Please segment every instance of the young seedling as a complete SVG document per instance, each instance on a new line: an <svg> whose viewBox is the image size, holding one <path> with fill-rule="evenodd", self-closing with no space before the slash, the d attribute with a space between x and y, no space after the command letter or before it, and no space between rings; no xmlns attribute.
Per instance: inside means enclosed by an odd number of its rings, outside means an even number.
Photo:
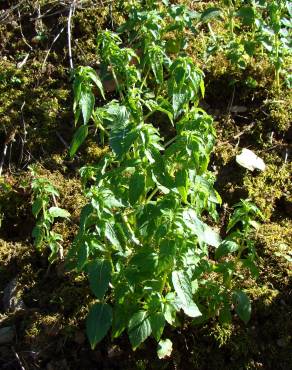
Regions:
<svg viewBox="0 0 292 370"><path fill-rule="evenodd" d="M30 169L32 177L33 177L31 185L33 192L34 200L32 206L32 211L33 215L37 220L36 225L33 230L32 235L34 239L34 245L39 250L43 250L45 246L49 246L51 253L50 251L49 261L52 262L56 259L59 253L60 258L63 259L63 249L61 243L63 240L61 235L51 230L52 227L56 218L70 218L70 213L56 205L56 199L59 195L58 192L48 179L38 177L37 171L32 166ZM50 206L53 202L54 206Z"/></svg>

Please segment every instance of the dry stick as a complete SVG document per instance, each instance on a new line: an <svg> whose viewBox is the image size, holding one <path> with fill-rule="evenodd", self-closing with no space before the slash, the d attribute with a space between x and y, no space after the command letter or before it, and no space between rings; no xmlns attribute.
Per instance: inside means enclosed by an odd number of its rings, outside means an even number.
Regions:
<svg viewBox="0 0 292 370"><path fill-rule="evenodd" d="M15 350L13 346L12 348L12 352L13 351L15 356L17 360L21 370L26 370L25 367L24 367L22 362L19 356Z"/></svg>
<svg viewBox="0 0 292 370"><path fill-rule="evenodd" d="M0 165L0 176L1 176L4 163L7 152L8 145L13 141L17 130L15 127L7 136L5 140L4 145L2 156L1 162ZM11 149L10 150L11 152Z"/></svg>
<svg viewBox="0 0 292 370"><path fill-rule="evenodd" d="M42 65L42 69L41 67L42 72L44 72L44 68L49 55L54 44L58 39L62 33L64 31L65 27L63 27L58 34L57 34L52 42L52 43L49 49L48 50Z"/></svg>
<svg viewBox="0 0 292 370"><path fill-rule="evenodd" d="M233 104L235 95L235 85L233 88L232 95L227 108L227 113L230 114L231 108Z"/></svg>
<svg viewBox="0 0 292 370"><path fill-rule="evenodd" d="M65 141L58 131L56 131L56 135L65 147L68 149L70 148L69 144Z"/></svg>
<svg viewBox="0 0 292 370"><path fill-rule="evenodd" d="M21 35L24 42L29 48L32 52L33 48L32 47L28 42L25 37L23 33L21 22L21 17L19 9L18 8L18 13L19 23Z"/></svg>
<svg viewBox="0 0 292 370"><path fill-rule="evenodd" d="M24 1L25 0L21 0L19 3L14 6L13 6L6 11L5 11L4 15L0 17L0 22L4 21L9 15L12 12L19 7L20 7L20 6Z"/></svg>
<svg viewBox="0 0 292 370"><path fill-rule="evenodd" d="M23 129L23 133L24 135L22 141L21 152L20 156L19 165L21 165L23 158L23 154L24 146L26 142L26 138L27 134L26 126L24 118L23 109L26 103L25 101L24 101L21 107L21 113Z"/></svg>
<svg viewBox="0 0 292 370"><path fill-rule="evenodd" d="M4 144L4 147L1 161L0 166L0 176L2 175L2 171L5 159L6 154L7 152L7 148L8 144Z"/></svg>
<svg viewBox="0 0 292 370"><path fill-rule="evenodd" d="M71 34L71 26L72 16L74 13L76 4L76 0L73 0L70 6L69 14L68 19L67 27L68 41L68 45L69 61L70 69L73 70L74 68L72 54Z"/></svg>

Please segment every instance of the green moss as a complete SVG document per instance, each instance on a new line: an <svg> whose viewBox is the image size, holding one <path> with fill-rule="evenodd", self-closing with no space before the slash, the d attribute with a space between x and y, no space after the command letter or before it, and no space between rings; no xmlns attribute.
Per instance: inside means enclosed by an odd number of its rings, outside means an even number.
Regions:
<svg viewBox="0 0 292 370"><path fill-rule="evenodd" d="M230 339L233 333L234 328L232 324L223 324L223 325L217 322L211 329L210 335L212 335L220 347L221 347L227 343Z"/></svg>
<svg viewBox="0 0 292 370"><path fill-rule="evenodd" d="M245 175L244 180L244 185L248 192L249 196L258 206L268 219L270 218L274 210L276 205L276 201L283 197L286 198L290 196L292 190L291 185L291 172L292 166L288 163L283 163L279 164L269 164L266 169L266 170L252 177L249 172Z"/></svg>
<svg viewBox="0 0 292 370"><path fill-rule="evenodd" d="M292 95L291 90L287 90L279 96L273 99L268 100L267 103L268 110L270 117L270 125L272 130L281 131L285 132L290 128L291 124L292 107L291 105Z"/></svg>

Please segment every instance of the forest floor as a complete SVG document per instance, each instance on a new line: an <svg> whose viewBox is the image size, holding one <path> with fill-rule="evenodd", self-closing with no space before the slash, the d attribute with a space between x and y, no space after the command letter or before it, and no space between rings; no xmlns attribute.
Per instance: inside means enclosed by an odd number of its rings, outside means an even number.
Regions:
<svg viewBox="0 0 292 370"><path fill-rule="evenodd" d="M31 212L32 194L30 187L31 176L27 168L31 163L36 163L40 175L50 179L60 192L59 205L72 213L71 221L57 222L53 229L63 234L65 254L78 228L79 214L85 200L82 194L78 171L82 165L96 162L104 153L91 138L83 147L77 159L69 160L68 147L74 132L72 105L72 86L68 65L67 23L70 2L22 1L2 1L0 5L0 160L4 158L3 174L0 182L0 369L59 369L215 369L278 369L288 370L292 368L292 277L291 254L292 246L291 127L291 91L284 89L276 96L271 87L271 72L265 60L250 66L243 72L232 69L222 55L214 56L207 66L199 65L205 72L206 94L202 107L214 117L217 139L211 165L217 176L216 188L224 201L220 215L223 224L233 205L242 198L249 198L257 204L266 218L255 236L260 275L256 282L250 279L244 281L244 287L252 299L252 318L246 326L235 318L230 325L221 326L216 319L204 324L191 327L186 320L179 329L167 329L169 338L174 342L173 354L169 359L157 360L155 342L150 339L138 350L133 353L127 337L123 336L113 343L107 338L92 352L86 338L84 322L91 296L85 277L66 271L62 261L49 265L46 253L41 254L34 249L31 234L35 221ZM77 8L73 18L72 51L75 65L95 65L95 41L98 30L116 27L123 19L118 6L101 5L102 2L89 1L83 8ZM234 159L242 147L251 149L265 161L267 168L262 172L251 172L239 166ZM257 81L256 88L247 87L244 81L248 75ZM195 60L196 46L192 46ZM9 149L4 157L5 145Z"/></svg>

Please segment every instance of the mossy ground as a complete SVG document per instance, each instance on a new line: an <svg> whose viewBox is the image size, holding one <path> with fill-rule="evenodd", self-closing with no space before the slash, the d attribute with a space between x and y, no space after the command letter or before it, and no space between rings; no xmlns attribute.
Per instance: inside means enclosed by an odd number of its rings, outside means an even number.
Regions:
<svg viewBox="0 0 292 370"><path fill-rule="evenodd" d="M58 4L52 10L49 2L25 0L19 8L22 29L19 22L18 11L11 12L0 27L1 54L0 67L0 151L11 132L15 140L10 142L0 185L0 218L2 225L0 232L0 295L2 299L4 289L12 279L18 278L17 293L24 303L25 310L17 312L5 312L1 303L0 326L14 326L17 335L13 345L26 369L216 369L289 369L292 363L291 338L292 329L291 262L291 166L289 162L289 147L291 139L291 92L284 88L280 95L273 90L273 73L266 59L250 62L245 72L234 69L222 54L215 55L205 64L201 62L206 40L199 36L190 45L189 50L206 73L206 96L202 105L214 116L218 138L212 162L213 169L218 173L217 187L229 212L231 206L243 197L249 197L261 208L266 218L256 237L260 275L257 283L249 279L243 284L253 300L253 312L251 322L246 327L235 318L231 326L222 326L215 320L200 326L184 325L176 330L168 329L168 336L174 341L174 352L170 359L163 361L157 360L155 343L150 340L136 352L132 352L126 335L112 345L108 337L92 352L84 335L84 320L92 297L85 277L67 272L62 262L49 266L46 253L37 252L32 245L31 232L35 222L31 212L32 195L29 185L31 179L27 168L28 164L37 163L39 175L50 179L60 192L58 204L72 213L71 222L56 223L53 228L63 236L66 251L77 231L80 210L86 201L82 193L77 171L83 163L94 163L107 150L99 148L93 136L81 150L81 155L73 161L68 158L66 143L70 143L74 131L72 111L72 95L68 61L66 32L62 32L55 44L51 44L62 28L66 27L68 11ZM95 39L98 29L115 27L124 20L117 1L112 7L106 4L97 11L95 5L89 3L84 9L77 9L73 21L73 49L74 63L95 66L98 61L95 54ZM260 173L251 173L237 166L234 159L241 147L247 147L257 152L267 163L267 171ZM19 364L10 346L0 346L0 365L7 369L19 369ZM57 16L37 19L39 9L41 13L57 11ZM8 2L3 2L1 16L12 5ZM258 82L255 89L248 85L249 78ZM202 9L207 6L207 2L200 2L194 7ZM242 113L230 108L235 106L246 108ZM46 63L44 61L51 46ZM28 53L27 61L21 66Z"/></svg>

